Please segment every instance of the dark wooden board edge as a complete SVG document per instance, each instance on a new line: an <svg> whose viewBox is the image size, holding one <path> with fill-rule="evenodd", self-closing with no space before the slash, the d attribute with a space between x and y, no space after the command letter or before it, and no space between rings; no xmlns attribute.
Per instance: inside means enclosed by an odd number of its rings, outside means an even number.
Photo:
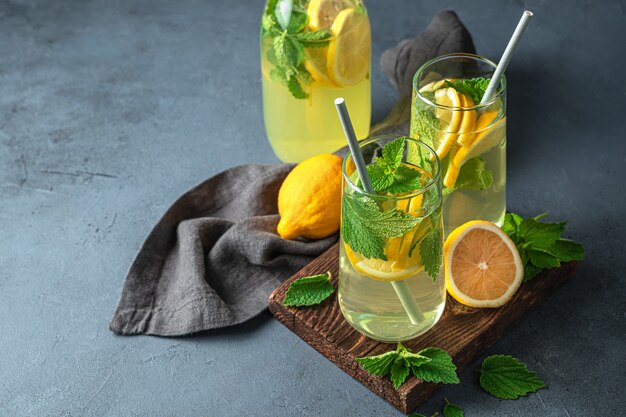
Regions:
<svg viewBox="0 0 626 417"><path fill-rule="evenodd" d="M363 370L354 359L363 355L343 349L337 344L325 337L311 324L315 322L314 311L319 310L326 310L333 304L338 304L336 294L317 306L301 309L284 306L282 302L289 285L298 278L330 271L332 275L331 280L336 289L338 270L338 244L336 244L291 277L273 291L269 298L269 308L273 315L289 329L341 369L404 413L409 413L425 401L439 388L440 384L427 383L411 376L397 391L387 377L374 376ZM448 296L445 312L438 324L453 321L470 321L480 318L481 322L488 325L474 337L459 343L458 349L448 350L460 371L480 356L526 315L533 308L540 303L573 276L578 269L578 262L569 262L560 267L543 272L520 288L509 303L497 309L476 309L463 306ZM359 345L367 345L368 354L376 354L393 349L395 345L378 342L359 335L363 339ZM422 339L437 339L437 337L425 337L438 329L436 325L431 331L406 343L407 346L418 350L429 345L419 345ZM338 307L334 307L335 315Z"/></svg>

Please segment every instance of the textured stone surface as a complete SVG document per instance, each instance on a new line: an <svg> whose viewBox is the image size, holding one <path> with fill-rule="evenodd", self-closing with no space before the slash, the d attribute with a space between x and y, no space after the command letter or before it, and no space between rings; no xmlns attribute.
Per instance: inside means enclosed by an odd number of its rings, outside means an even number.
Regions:
<svg viewBox="0 0 626 417"><path fill-rule="evenodd" d="M397 416L402 415L322 357L267 314L245 325L186 338L116 337L107 330L129 264L150 228L173 199L196 183L234 164L277 162L263 134L257 42L262 3L249 1L0 1L0 376L0 415L13 416L293 416ZM469 27L480 53L497 59L524 6L537 13L509 69L509 208L528 216L549 210L552 219L568 219L570 236L583 243L588 255L577 276L488 352L516 355L544 378L550 388L516 401L499 401L480 391L472 365L461 376L462 384L443 388L419 410L428 415L440 408L444 397L464 406L467 415L528 416L608 416L625 410L626 360L626 259L623 254L626 163L622 109L626 91L622 82L626 47L625 8L620 0L564 2L491 0L446 2ZM440 6L439 2L369 1L374 40L373 113L376 120L387 112L396 97L375 64L382 51L423 28Z"/></svg>

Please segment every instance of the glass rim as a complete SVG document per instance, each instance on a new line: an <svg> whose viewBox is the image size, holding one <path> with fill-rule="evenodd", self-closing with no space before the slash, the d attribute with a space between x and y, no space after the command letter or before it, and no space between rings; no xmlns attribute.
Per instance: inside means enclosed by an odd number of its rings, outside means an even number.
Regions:
<svg viewBox="0 0 626 417"><path fill-rule="evenodd" d="M506 85L507 83L505 74L502 74L499 88L496 91L492 99L485 103L481 104L480 103L470 107L461 107L447 106L435 103L422 95L419 91L417 84L418 80L423 74L427 68L438 62L456 58L460 58L471 59L476 61L480 61L490 66L495 70L497 68L497 64L485 57L476 54L464 53L451 53L447 54L441 55L426 62L417 70L414 76L412 85L415 96L430 107L446 110L461 111L478 110L486 108L495 104L506 92Z"/></svg>
<svg viewBox="0 0 626 417"><path fill-rule="evenodd" d="M381 139L388 138L392 140L403 137L407 140L414 142L421 146L425 147L434 158L436 165L435 173L427 183L418 189L412 192L399 195L381 195L374 193L370 193L353 183L346 172L347 162L352 155L350 149L347 153L342 163L342 175L345 181L353 191L373 199L389 201L390 200L400 200L409 199L427 192L433 185L437 184L440 177L441 167L440 160L435 150L424 142L406 135L394 135L389 134L385 135L378 135L359 141L359 149L367 145ZM403 162L413 166L417 167L423 170L423 168L408 162Z"/></svg>

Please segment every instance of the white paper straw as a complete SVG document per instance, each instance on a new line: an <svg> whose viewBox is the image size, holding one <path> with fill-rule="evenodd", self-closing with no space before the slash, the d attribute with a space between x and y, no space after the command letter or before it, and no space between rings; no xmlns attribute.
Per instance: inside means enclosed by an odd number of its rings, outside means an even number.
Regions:
<svg viewBox="0 0 626 417"><path fill-rule="evenodd" d="M520 20L499 62L488 86L480 103L483 104L491 100L500 82L500 78L505 71L518 44L520 39L523 34L533 14L530 10L524 11Z"/></svg>
<svg viewBox="0 0 626 417"><path fill-rule="evenodd" d="M367 171L363 156L358 143L344 99L340 97L334 101L352 156L354 162L364 190L370 194L375 194L372 184ZM409 287L405 280L398 281L390 281L412 324L417 325L425 320L423 312L412 295Z"/></svg>

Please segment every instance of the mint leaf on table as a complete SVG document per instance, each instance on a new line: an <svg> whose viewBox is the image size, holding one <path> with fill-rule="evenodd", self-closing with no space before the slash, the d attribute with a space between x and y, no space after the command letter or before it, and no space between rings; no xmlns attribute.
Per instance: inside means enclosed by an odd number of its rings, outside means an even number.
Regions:
<svg viewBox="0 0 626 417"><path fill-rule="evenodd" d="M558 267L564 262L584 259L584 251L581 245L570 240L562 238L561 235L564 231L566 222L550 223L541 221L545 214L540 215L533 218L524 218L514 213L506 213L502 229L511 239L515 243L524 264L524 282L531 280L540 272L544 270Z"/></svg>
<svg viewBox="0 0 626 417"><path fill-rule="evenodd" d="M398 209L393 209L382 211L374 200L368 197L357 197L345 193L342 204L342 217L341 232L343 240L355 251L368 258L387 260L384 251L387 239L394 237L400 237L420 223L420 219Z"/></svg>
<svg viewBox="0 0 626 417"><path fill-rule="evenodd" d="M419 248L420 254L424 268L433 281L436 281L439 275L440 270L443 258L442 247L442 239L441 230L437 228L433 228L430 234L429 234L421 241L420 250Z"/></svg>
<svg viewBox="0 0 626 417"><path fill-rule="evenodd" d="M398 389L411 372L417 377L426 381L431 382L458 383L458 378L456 375L456 368L451 359L444 350L436 348L426 348L417 353L413 352L399 343L396 350L384 353L380 355L358 358L355 359L366 371L372 374L384 376L389 375L394 387Z"/></svg>
<svg viewBox="0 0 626 417"><path fill-rule="evenodd" d="M483 361L480 378L480 384L483 389L498 398L505 399L515 399L545 387L545 383L532 372L528 370L526 366L514 357L506 355L495 355L487 358Z"/></svg>
<svg viewBox="0 0 626 417"><path fill-rule="evenodd" d="M475 78L467 79L463 79L451 81L446 80L446 84L456 90L460 93L464 94L472 99L475 104L479 104L489 84L490 79L482 77L477 77Z"/></svg>
<svg viewBox="0 0 626 417"><path fill-rule="evenodd" d="M334 288L330 282L330 272L323 274L300 278L291 283L285 295L283 303L286 306L309 306L318 304L325 300L334 292Z"/></svg>
<svg viewBox="0 0 626 417"><path fill-rule="evenodd" d="M463 410L460 406L450 403L446 398L444 407L443 412L444 417L464 417L464 412Z"/></svg>

